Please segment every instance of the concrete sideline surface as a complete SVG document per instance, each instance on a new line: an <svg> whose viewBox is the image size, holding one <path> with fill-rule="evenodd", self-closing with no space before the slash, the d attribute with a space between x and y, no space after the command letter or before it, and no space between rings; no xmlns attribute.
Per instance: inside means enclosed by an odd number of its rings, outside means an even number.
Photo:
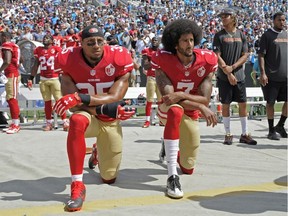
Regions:
<svg viewBox="0 0 288 216"><path fill-rule="evenodd" d="M182 174L179 169L180 180L184 193L184 199L174 200L165 196L167 173L165 166L159 162L160 139L164 128L159 126L141 127L145 119L137 118L122 123L124 136L123 149L123 157L119 175L115 184L111 185L102 184L99 176L97 167L93 170L88 169L88 160L90 155L86 155L84 178L87 191L83 208L81 212L70 213L63 211L64 203L68 200L71 180L66 151L66 139L67 133L60 129L42 133L41 124L31 125L26 123L18 134L10 135L0 132L0 143L1 147L0 156L0 215L8 216L77 215L89 216L94 215L103 215L168 216L172 215L191 216L218 216L239 215L282 216L287 215L287 139L282 138L278 141L267 140L267 122L264 118L262 121L249 120L249 128L253 137L258 141L258 145L252 146L238 143L241 127L239 119L232 119L231 126L234 137L234 143L230 146L223 145L224 131L223 124L218 124L215 128L207 127L205 122L200 121L201 143L195 173L191 176ZM90 138L87 142L87 146L91 147L95 140Z"/></svg>

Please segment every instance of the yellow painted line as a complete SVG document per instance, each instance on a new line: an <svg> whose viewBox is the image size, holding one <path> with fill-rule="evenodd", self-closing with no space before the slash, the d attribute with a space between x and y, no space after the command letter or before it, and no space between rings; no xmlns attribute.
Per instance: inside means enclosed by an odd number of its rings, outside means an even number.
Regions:
<svg viewBox="0 0 288 216"><path fill-rule="evenodd" d="M82 209L83 212L94 212L98 210L105 209L112 209L120 207L139 206L144 206L175 203L190 200L198 201L206 199L210 199L216 196L225 196L225 194L231 196L231 191L233 196L240 195L245 193L278 191L287 188L287 182L277 182L277 184L273 183L266 183L255 185L247 185L235 187L222 188L218 189L206 190L191 192L185 192L184 198L177 200L171 199L162 195L147 196L135 197L123 198L108 200L100 200L90 201L84 202L84 205ZM54 204L56 205L39 206L25 207L21 208L5 209L0 209L0 215L10 216L14 216L18 215L21 216L25 215L30 216L39 216L47 214L55 214L55 215L64 213L64 204Z"/></svg>

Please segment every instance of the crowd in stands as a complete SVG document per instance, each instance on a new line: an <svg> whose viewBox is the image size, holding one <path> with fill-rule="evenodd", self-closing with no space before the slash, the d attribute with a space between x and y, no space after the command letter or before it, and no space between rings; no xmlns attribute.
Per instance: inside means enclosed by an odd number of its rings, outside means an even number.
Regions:
<svg viewBox="0 0 288 216"><path fill-rule="evenodd" d="M198 22L203 29L203 38L201 46L211 50L213 34L222 28L220 19L217 15L220 10L224 7L230 7L236 9L238 16L238 28L243 30L248 39L249 46L253 48L256 40L271 26L272 22L271 18L272 14L278 11L287 12L287 4L285 0L256 0L252 1L246 0L170 0L128 1L127 4L120 4L120 1L116 4L109 3L103 6L95 6L95 1L75 0L51 0L45 1L41 0L35 1L28 0L24 1L6 0L0 4L0 31L10 31L13 35L13 39L16 43L24 39L42 42L43 36L48 33L53 34L56 44L63 47L80 45L78 33L86 26L92 24L96 24L101 27L109 44L118 44L129 49L134 48L139 55L145 47L150 46L151 40L154 36L160 37L165 26L170 21L180 18L190 18Z"/></svg>

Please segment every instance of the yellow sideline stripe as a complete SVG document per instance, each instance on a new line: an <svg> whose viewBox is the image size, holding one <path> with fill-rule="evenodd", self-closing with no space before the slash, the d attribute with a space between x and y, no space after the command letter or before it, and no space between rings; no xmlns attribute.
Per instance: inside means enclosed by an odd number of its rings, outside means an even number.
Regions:
<svg viewBox="0 0 288 216"><path fill-rule="evenodd" d="M107 200L101 200L89 201L85 202L81 211L88 213L103 209L111 209L120 207L137 206L145 206L163 204L168 204L180 202L185 201L198 201L212 198L219 195L224 196L227 194L227 196L231 196L240 195L244 193L263 192L267 192L283 190L283 186L287 188L287 182L277 182L277 184L273 183L266 183L255 185L250 185L234 187L206 190L191 192L186 192L183 198L178 200L168 198L163 195L146 196L123 198ZM64 214L64 204L52 204L54 205L25 207L21 208L5 209L0 210L0 215L11 216L17 216L15 215L24 216L40 216L46 214L53 215Z"/></svg>

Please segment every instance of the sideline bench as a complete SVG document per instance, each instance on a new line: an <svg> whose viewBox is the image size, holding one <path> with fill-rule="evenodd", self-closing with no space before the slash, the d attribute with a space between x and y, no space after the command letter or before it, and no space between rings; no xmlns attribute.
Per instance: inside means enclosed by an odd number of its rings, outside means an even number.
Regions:
<svg viewBox="0 0 288 216"><path fill-rule="evenodd" d="M262 110L264 109L266 113L266 102L264 99L263 93L261 88L259 87L247 87L246 89L247 103L247 109L249 110L248 114L248 118L251 119L256 119L255 117L256 113L264 115L263 111ZM212 95L213 95L211 100L210 105L211 109L215 112L217 112L217 114L219 122L223 121L222 120L218 109L216 107L221 105L221 103L218 99L218 88L213 88ZM230 104L231 106L239 104L236 102L233 102Z"/></svg>
<svg viewBox="0 0 288 216"><path fill-rule="evenodd" d="M37 111L43 111L45 107L40 107L37 105L37 101L39 101L43 100L39 87L34 87L32 91L25 87L20 87L19 90L18 101L20 109L20 112L27 111L33 111L33 124L36 124L37 120ZM5 92L1 91L3 92L0 92L0 98L2 102L0 105L0 111L5 112L9 112L9 108L7 104L7 102L3 103L3 98L5 98ZM58 128L57 115L58 114L54 113L54 128ZM2 87L1 90L3 90Z"/></svg>
<svg viewBox="0 0 288 216"><path fill-rule="evenodd" d="M264 99L263 93L261 88L259 87L248 87L246 88L247 100L247 106L249 111L248 114L248 118L251 119L255 119L256 114L260 114L262 115L266 114L262 110L266 111L266 102ZM146 94L146 87L129 87L127 92L125 96L125 99L135 99L136 101L136 105L131 105L135 107L140 107L145 106L145 103L139 102L138 99L139 95L143 95L145 98ZM210 105L211 110L217 113L219 123L220 122L222 121L222 113L216 107L221 105L221 104L218 99L218 88L213 88L212 92L212 96L211 100ZM157 105L153 104L153 112L151 119L155 116L155 109L157 109ZM231 105L237 105L237 103L232 101ZM155 102L156 100L156 93L154 96Z"/></svg>
<svg viewBox="0 0 288 216"><path fill-rule="evenodd" d="M37 107L36 101L43 100L40 91L39 87L34 87L32 91L25 87L21 87L19 93L19 104L22 105L20 109L22 111L34 111L34 123L38 122L36 116L36 111L44 110L44 107ZM262 91L260 87L246 87L247 97L247 104L250 109L248 117L250 119L254 119L255 113L255 107L265 106L266 102L264 100ZM146 87L129 87L125 95L124 99L127 100L129 99L134 100L135 103L130 106L137 107L145 107L146 99ZM213 89L212 98L210 104L211 109L217 114L217 106L222 104L217 100L218 91L218 87ZM153 110L151 119L155 117L157 107L156 103L152 105ZM0 105L0 111L6 112L10 110L6 107L1 107ZM57 116L55 113L54 118L55 125L57 128ZM238 104L234 102L230 104L232 105ZM156 93L154 96L156 102Z"/></svg>

